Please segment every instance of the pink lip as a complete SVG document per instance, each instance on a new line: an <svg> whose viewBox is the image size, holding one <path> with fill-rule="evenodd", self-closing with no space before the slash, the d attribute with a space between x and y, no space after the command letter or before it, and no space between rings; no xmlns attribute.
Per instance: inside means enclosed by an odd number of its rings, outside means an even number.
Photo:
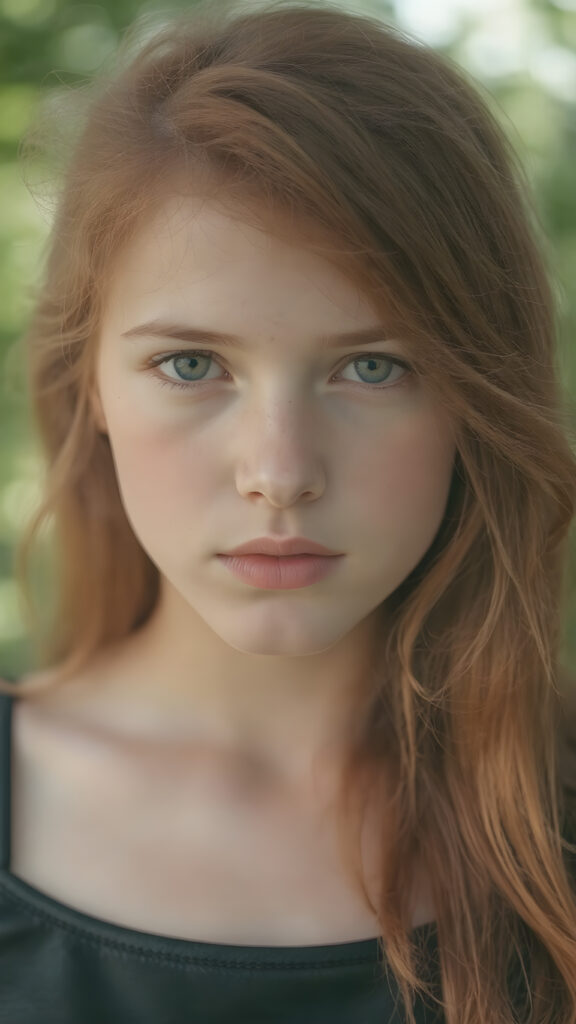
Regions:
<svg viewBox="0 0 576 1024"><path fill-rule="evenodd" d="M340 562L342 555L322 556L311 554L306 554L281 557L256 553L240 556L218 555L218 558L234 576L251 586L266 589L294 589L311 585L320 581L332 572Z"/></svg>
<svg viewBox="0 0 576 1024"><path fill-rule="evenodd" d="M340 554L318 543L311 541L306 538L298 537L285 538L261 537L242 544L224 553L228 556L239 555L257 554L282 557L305 554L309 555L334 556Z"/></svg>

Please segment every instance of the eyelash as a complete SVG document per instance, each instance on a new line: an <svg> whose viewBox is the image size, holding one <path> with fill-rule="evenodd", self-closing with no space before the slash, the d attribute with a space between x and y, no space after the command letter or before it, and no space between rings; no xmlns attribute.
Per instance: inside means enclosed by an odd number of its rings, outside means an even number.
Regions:
<svg viewBox="0 0 576 1024"><path fill-rule="evenodd" d="M402 367L408 372L400 380L393 384L365 384L357 382L358 386L364 386L374 390L383 390L403 387L409 382L413 374L412 367L404 360L379 353L360 353L343 364L343 368L351 362L359 361L365 359L382 359L392 364ZM202 350L183 350L148 361L148 367L153 368L157 367L183 356L203 356L213 359L216 364L221 365L215 357L213 352ZM215 381L178 382L167 378L156 377L157 382L162 386L182 390L189 390Z"/></svg>

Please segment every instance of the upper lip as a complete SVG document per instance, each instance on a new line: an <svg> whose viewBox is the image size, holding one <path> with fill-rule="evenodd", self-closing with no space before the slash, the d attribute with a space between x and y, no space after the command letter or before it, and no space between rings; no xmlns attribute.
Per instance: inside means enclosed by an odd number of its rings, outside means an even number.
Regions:
<svg viewBox="0 0 576 1024"><path fill-rule="evenodd" d="M224 553L228 555L255 554L264 554L278 557L302 554L314 554L328 556L333 556L339 554L322 545L302 537L294 537L277 539L266 537L261 537L244 543Z"/></svg>

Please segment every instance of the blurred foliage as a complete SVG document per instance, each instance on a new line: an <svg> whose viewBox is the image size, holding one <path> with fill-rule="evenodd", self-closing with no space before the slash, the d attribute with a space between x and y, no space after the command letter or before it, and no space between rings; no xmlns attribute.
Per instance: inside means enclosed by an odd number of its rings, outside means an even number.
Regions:
<svg viewBox="0 0 576 1024"><path fill-rule="evenodd" d="M19 142L32 119L40 96L85 81L111 58L124 31L143 16L151 25L192 4L184 2L142 4L139 0L106 0L97 4L68 3L64 0L0 0L0 328L0 674L16 675L28 668L29 652L13 578L13 548L20 527L38 493L39 465L28 419L19 338L30 308L30 295L50 217L26 189L18 159ZM574 186L576 159L576 0L516 0L503 10L479 0L477 14L468 2L449 33L439 40L430 37L413 19L418 6L411 0L342 0L341 6L381 16L456 60L478 83L520 155L533 187L543 243L557 284L560 319L559 353L564 383L570 396L576 395L576 358L574 340L576 328L576 196ZM572 585L565 627L564 661L576 667L576 598Z"/></svg>

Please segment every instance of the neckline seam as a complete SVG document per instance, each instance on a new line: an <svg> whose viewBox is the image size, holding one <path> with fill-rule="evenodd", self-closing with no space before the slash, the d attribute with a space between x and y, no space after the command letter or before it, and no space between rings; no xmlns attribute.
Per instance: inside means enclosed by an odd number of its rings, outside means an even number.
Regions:
<svg viewBox="0 0 576 1024"><path fill-rule="evenodd" d="M195 966L212 966L216 968L228 968L269 970L280 969L308 969L332 967L355 966L362 964L377 963L378 958L369 953L343 956L329 955L329 946L322 946L327 950L326 959L314 952L315 946L294 946L303 959L285 959L271 960L249 959L258 955L250 950L264 951L265 956L273 956L275 947L263 945L255 946L234 946L234 944L213 943L221 949L220 954L212 955L200 952L188 954L159 949L151 949L137 943L102 935L93 934L89 925L69 922L62 919L58 913L36 906L22 894L14 891L9 881L0 877L0 890L8 900L22 908L24 912L44 926L53 926L89 945L153 961L167 963L182 969ZM160 944L168 942L188 943L197 946L208 946L212 943L175 937L145 933L151 942ZM95 927L123 928L124 926L95 920ZM378 937L364 940L358 940L359 944L369 943L372 948L378 949ZM224 952L224 947L243 951L238 958ZM0 872L17 884L19 879L5 871ZM81 913L72 908L62 907L68 913ZM307 949L315 959L306 960ZM276 947L285 950L288 958L290 947Z"/></svg>

